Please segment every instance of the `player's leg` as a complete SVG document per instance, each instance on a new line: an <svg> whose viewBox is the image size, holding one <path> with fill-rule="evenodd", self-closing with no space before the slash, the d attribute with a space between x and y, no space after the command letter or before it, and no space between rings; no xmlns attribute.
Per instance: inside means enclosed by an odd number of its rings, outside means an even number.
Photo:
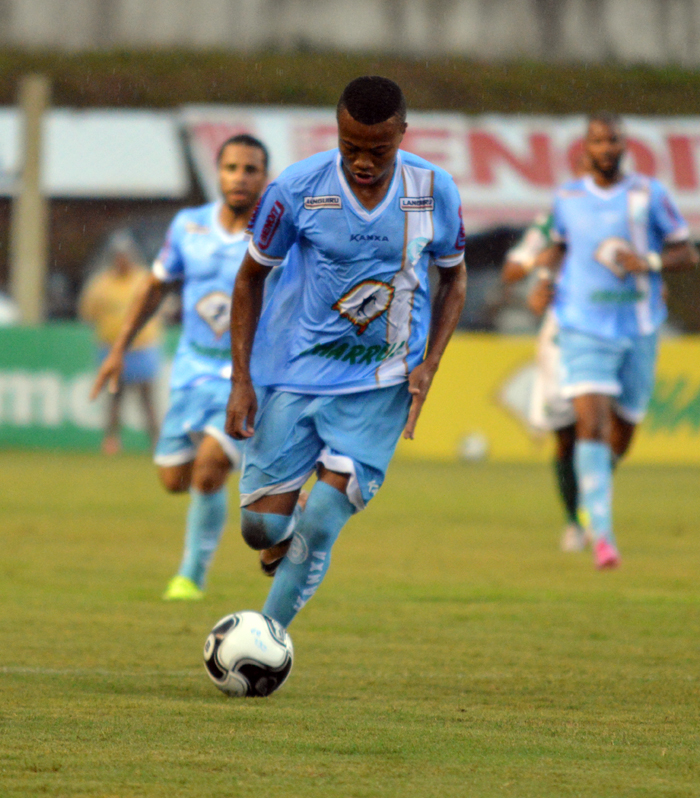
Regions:
<svg viewBox="0 0 700 798"><path fill-rule="evenodd" d="M287 627L298 612L314 594L324 578L330 565L331 551L341 531L356 509L347 497L347 486L351 475L330 471L320 464L318 479L309 494L304 511L300 516L295 528L290 548L280 564L262 611Z"/></svg>
<svg viewBox="0 0 700 798"><path fill-rule="evenodd" d="M554 433L556 441L556 452L553 465L558 493L565 513L565 525L560 547L565 551L581 551L586 547L587 535L578 520L578 492L574 466L575 415L571 401L561 395L561 355L558 340L558 324L551 309L545 314L537 341L535 378L533 384L529 412L529 422L537 429Z"/></svg>
<svg viewBox="0 0 700 798"><path fill-rule="evenodd" d="M183 557L176 577L171 582L170 593L192 593L191 597L198 597L204 586L206 576L226 523L228 507L225 483L233 465L217 439L205 433L198 447L194 461L191 465L189 486L190 502L187 515Z"/></svg>
<svg viewBox="0 0 700 798"><path fill-rule="evenodd" d="M318 434L326 445L318 457L318 480L310 492L306 506L295 527L291 546L278 569L263 611L286 627L315 593L325 576L330 564L332 548L342 529L353 514L364 508L382 484L386 470L407 417L410 400L407 388L405 384L374 391L318 398L313 417Z"/></svg>
<svg viewBox="0 0 700 798"><path fill-rule="evenodd" d="M634 339L625 353L620 370L621 393L613 403L611 442L614 466L629 450L637 427L644 418L653 393L655 378L655 371L658 348L658 334L653 334Z"/></svg>
<svg viewBox="0 0 700 798"><path fill-rule="evenodd" d="M118 453L121 448L120 432L121 426L120 418L121 414L121 406L124 393L124 386L122 382L116 392L108 394L107 407L107 417L104 435L102 443L102 451L106 454L110 455Z"/></svg>
<svg viewBox="0 0 700 798"><path fill-rule="evenodd" d="M556 449L554 466L558 491L565 513L566 522L561 541L561 549L566 552L579 552L585 550L589 542L589 537L584 525L579 518L579 494L574 463L574 455L576 436L576 428L574 423L554 431L556 439Z"/></svg>
<svg viewBox="0 0 700 798"><path fill-rule="evenodd" d="M561 330L560 335L562 358L562 395L572 398L576 415L576 437L574 461L581 506L586 513L594 541L595 563L600 568L615 567L619 562L612 526L612 460L611 435L612 399L620 393L619 371L624 354L624 346L616 342L569 330Z"/></svg>
<svg viewBox="0 0 700 798"><path fill-rule="evenodd" d="M577 416L577 438L575 448L575 465L582 505L587 515L594 540L596 565L600 568L615 567L619 562L612 526L612 451L610 443L611 437L611 400L609 396L598 394L586 394L573 398Z"/></svg>
<svg viewBox="0 0 700 798"><path fill-rule="evenodd" d="M187 517L183 558L178 573L170 581L163 597L167 599L201 599L206 571L225 524L227 509L227 497L223 486L230 471L239 461L238 445L223 432L225 405L230 387L226 380L209 380L194 388L180 389L171 391L170 404L163 423L154 458L163 484L171 492L190 491L191 501Z"/></svg>
<svg viewBox="0 0 700 798"><path fill-rule="evenodd" d="M158 439L159 433L158 425L153 397L153 386L151 382L145 381L137 384L137 388L143 411L146 423L146 427L152 447L155 447Z"/></svg>
<svg viewBox="0 0 700 798"><path fill-rule="evenodd" d="M255 423L256 435L246 443L246 461L240 483L242 536L250 547L260 552L260 561L264 572L272 574L289 547L296 523L304 506L299 500L302 487L314 469L317 458L323 444L316 433L312 418L315 398L303 395L260 389L258 393L258 412Z"/></svg>

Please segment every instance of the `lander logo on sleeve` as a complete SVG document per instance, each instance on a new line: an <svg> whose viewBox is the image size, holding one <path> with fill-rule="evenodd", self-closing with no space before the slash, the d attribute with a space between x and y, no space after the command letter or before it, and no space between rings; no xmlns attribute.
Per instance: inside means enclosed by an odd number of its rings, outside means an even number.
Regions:
<svg viewBox="0 0 700 798"><path fill-rule="evenodd" d="M382 315L390 305L394 295L395 290L394 286L380 281L366 280L355 286L342 297L332 306L333 310L338 311L342 317L348 320L357 327L356 331L357 335L362 335L372 321Z"/></svg>
<svg viewBox="0 0 700 798"><path fill-rule="evenodd" d="M430 196L426 196L424 197L401 197L399 202L401 210L405 212L415 212L434 211L434 198Z"/></svg>
<svg viewBox="0 0 700 798"><path fill-rule="evenodd" d="M342 204L341 197L338 195L325 195L321 196L308 196L304 198L304 207L306 210L329 209L342 209Z"/></svg>
<svg viewBox="0 0 700 798"><path fill-rule="evenodd" d="M268 248L278 228L285 209L284 205L280 201L275 201L265 221L260 237L258 248L264 250Z"/></svg>

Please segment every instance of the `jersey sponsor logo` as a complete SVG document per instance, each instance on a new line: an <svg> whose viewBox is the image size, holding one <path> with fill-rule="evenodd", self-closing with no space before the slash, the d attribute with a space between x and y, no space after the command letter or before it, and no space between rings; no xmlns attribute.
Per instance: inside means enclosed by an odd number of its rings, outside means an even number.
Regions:
<svg viewBox="0 0 700 798"><path fill-rule="evenodd" d="M192 234L207 235L211 232L209 227L192 222L187 222L185 225L185 232Z"/></svg>
<svg viewBox="0 0 700 798"><path fill-rule="evenodd" d="M626 276L627 272L617 261L618 255L624 252L632 252L632 246L628 240L617 237L610 237L603 240L599 245L594 254L595 260L609 270L618 278L622 279Z"/></svg>
<svg viewBox="0 0 700 798"><path fill-rule="evenodd" d="M325 195L321 196L308 196L304 198L304 207L306 210L327 209L342 209L342 204L341 197L338 195Z"/></svg>
<svg viewBox="0 0 700 798"><path fill-rule="evenodd" d="M195 307L198 314L208 325L212 330L217 338L221 338L229 328L230 324L231 295L220 291L214 291L204 296L197 302Z"/></svg>
<svg viewBox="0 0 700 798"><path fill-rule="evenodd" d="M389 241L388 237L384 235L370 234L351 234L350 238L350 242L378 241L384 242Z"/></svg>
<svg viewBox="0 0 700 798"><path fill-rule="evenodd" d="M322 344L317 344L302 352L299 356L316 356L348 363L352 365L371 365L385 361L406 350L406 340L393 344L388 343L371 345L353 344L340 339Z"/></svg>
<svg viewBox="0 0 700 798"><path fill-rule="evenodd" d="M401 197L399 201L400 210L407 212L417 212L434 211L434 198L430 196L426 196L424 197Z"/></svg>
<svg viewBox="0 0 700 798"><path fill-rule="evenodd" d="M350 321L356 328L357 335L362 335L371 322L383 314L391 303L395 290L394 286L380 281L366 280L353 287L333 305L332 309L338 311L342 317Z"/></svg>
<svg viewBox="0 0 700 798"><path fill-rule="evenodd" d="M266 250L271 243L278 228L285 209L284 205L280 201L275 201L266 219L261 232L259 241L257 245L260 250Z"/></svg>

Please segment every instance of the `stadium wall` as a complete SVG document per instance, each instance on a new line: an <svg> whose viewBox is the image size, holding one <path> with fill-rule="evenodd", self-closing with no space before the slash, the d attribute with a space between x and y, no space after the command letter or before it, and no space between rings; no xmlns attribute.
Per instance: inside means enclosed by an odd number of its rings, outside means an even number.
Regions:
<svg viewBox="0 0 700 798"><path fill-rule="evenodd" d="M526 419L534 371L534 342L533 338L457 333L447 351L420 420L415 441L400 441L398 452L404 457L449 460L458 458L512 462L540 462L551 458L551 438L529 428ZM38 328L0 328L0 447L99 450L105 408L103 402L89 403L88 396L95 371L94 350L90 330L81 324L56 324ZM661 347L656 388L649 413L634 444L630 460L643 463L700 464L700 335L666 339ZM125 448L148 450L148 443L136 404L125 405ZM168 368L158 379L158 395L161 411L166 405ZM172 353L177 331L171 331L165 350Z"/></svg>
<svg viewBox="0 0 700 798"><path fill-rule="evenodd" d="M248 52L270 49L297 50L308 49L395 53L410 56L442 56L448 54L503 61L521 58L588 63L612 60L629 63L697 65L700 61L700 0L472 0L296 0L159 0L151 3L115 0L5 0L0 3L0 44L22 48L72 50L177 48L230 50Z"/></svg>

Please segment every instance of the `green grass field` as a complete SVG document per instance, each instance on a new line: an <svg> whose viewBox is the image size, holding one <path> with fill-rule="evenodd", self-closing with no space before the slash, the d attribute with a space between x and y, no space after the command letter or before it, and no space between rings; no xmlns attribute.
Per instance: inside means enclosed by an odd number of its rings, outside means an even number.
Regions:
<svg viewBox="0 0 700 798"><path fill-rule="evenodd" d="M194 605L166 604L158 598L178 562L187 499L161 493L148 458L4 452L0 456L0 484L2 641L0 659L0 796L304 796L317 797L557 796L700 796L700 607L699 470L624 466L618 475L616 519L624 566L618 572L596 573L589 557L558 552L560 517L547 468L525 466L394 463L383 489L367 512L351 520L338 543L327 581L291 627L296 653L295 667L285 688L269 699L230 700L213 687L201 665L201 647L214 621L231 611L262 606L268 583L239 537L236 511L214 565L205 601Z"/></svg>

